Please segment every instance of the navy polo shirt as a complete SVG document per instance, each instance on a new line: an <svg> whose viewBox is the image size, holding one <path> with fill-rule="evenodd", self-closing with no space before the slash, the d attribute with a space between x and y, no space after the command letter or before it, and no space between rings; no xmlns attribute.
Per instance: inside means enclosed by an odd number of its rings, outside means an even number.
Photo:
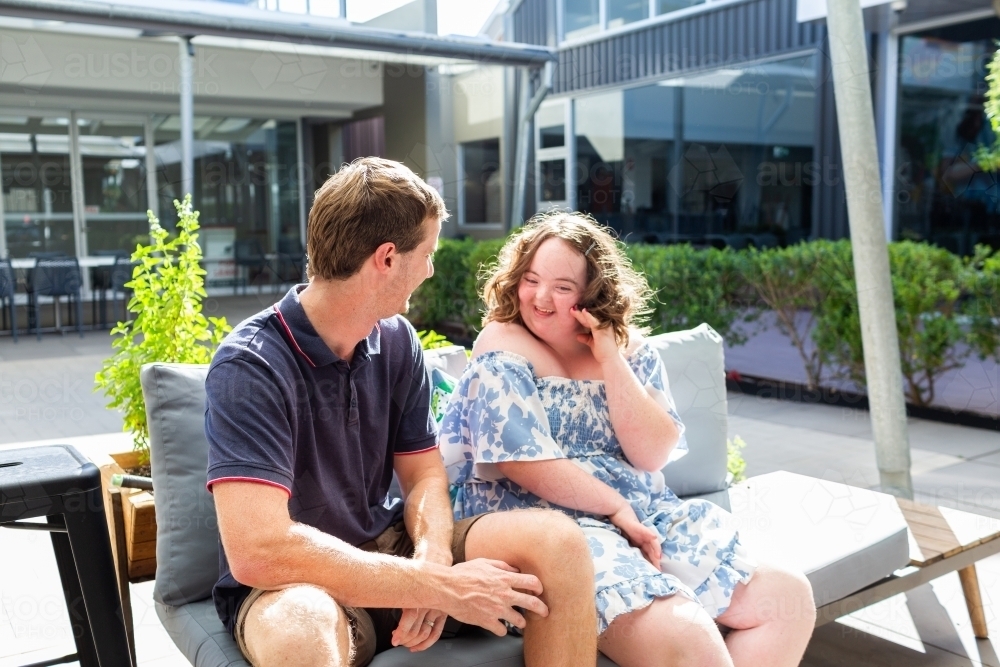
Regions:
<svg viewBox="0 0 1000 667"><path fill-rule="evenodd" d="M299 299L302 284L289 291L281 301L238 325L217 349L207 376L206 434L209 442L208 486L226 480L253 481L281 488L289 495L288 507L292 519L316 528L356 546L375 538L403 515L403 502L389 493L393 472L393 456L435 449L435 423L430 411L431 388L418 337L410 324L400 316L379 321L368 337L357 344L352 360L339 359L321 339L306 316ZM251 590L234 579L220 544L220 577L213 592L220 617L232 633L236 610Z"/></svg>

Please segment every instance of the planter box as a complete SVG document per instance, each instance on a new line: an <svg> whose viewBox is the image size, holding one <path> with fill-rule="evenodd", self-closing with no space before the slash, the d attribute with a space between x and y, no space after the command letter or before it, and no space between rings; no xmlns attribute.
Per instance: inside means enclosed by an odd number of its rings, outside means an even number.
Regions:
<svg viewBox="0 0 1000 667"><path fill-rule="evenodd" d="M129 582L136 583L153 579L156 569L156 521L153 496L150 492L138 489L110 487L110 479L113 474L120 474L138 465L138 454L134 452L124 452L110 455L100 466L105 494L105 501L111 538L117 561L121 553L126 554L125 563L118 563L118 571L127 576ZM114 516L116 504L114 494L120 496L121 518L117 523ZM115 525L121 526L123 534L119 535Z"/></svg>

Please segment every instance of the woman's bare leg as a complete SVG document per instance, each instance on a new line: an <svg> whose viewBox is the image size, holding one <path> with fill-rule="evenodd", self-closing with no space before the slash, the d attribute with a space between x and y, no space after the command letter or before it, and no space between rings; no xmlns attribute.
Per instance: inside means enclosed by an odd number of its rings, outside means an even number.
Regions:
<svg viewBox="0 0 1000 667"><path fill-rule="evenodd" d="M543 618L530 612L524 614L527 624L524 633L524 659L526 667L588 667L596 664L597 619L594 598L594 571L590 552L582 530L574 520L563 514L552 510L519 510L486 514L469 529L465 545L467 559L486 558L501 560L526 573L535 574L545 588L540 598L548 605L549 615Z"/></svg>
<svg viewBox="0 0 1000 667"><path fill-rule="evenodd" d="M701 605L679 594L666 598L659 598L645 608L616 617L599 639L598 645L601 651L621 667L732 667L733 663L722 637L716 625Z"/></svg>
<svg viewBox="0 0 1000 667"><path fill-rule="evenodd" d="M729 609L716 619L718 623L732 629L725 640L735 667L757 667L761 665L772 667L794 667L800 663L814 628L816 613L811 586L804 575L772 566L760 565L747 585L738 584Z"/></svg>

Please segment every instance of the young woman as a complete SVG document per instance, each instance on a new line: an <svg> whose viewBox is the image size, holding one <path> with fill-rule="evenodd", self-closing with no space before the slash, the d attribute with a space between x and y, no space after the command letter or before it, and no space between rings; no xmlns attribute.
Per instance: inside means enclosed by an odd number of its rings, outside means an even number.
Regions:
<svg viewBox="0 0 1000 667"><path fill-rule="evenodd" d="M575 517L588 538L595 565L596 601L601 650L622 667L766 665L774 667L798 665L816 620L811 590L805 576L755 562L740 543L730 514L706 500L682 501L665 486L661 467L687 453L683 426L674 407L663 363L636 326L652 295L643 277L633 270L614 238L591 218L562 212L538 216L506 243L483 288L487 312L469 364L452 397L441 424L439 440L456 493L456 518L491 511L530 507L555 507Z"/></svg>

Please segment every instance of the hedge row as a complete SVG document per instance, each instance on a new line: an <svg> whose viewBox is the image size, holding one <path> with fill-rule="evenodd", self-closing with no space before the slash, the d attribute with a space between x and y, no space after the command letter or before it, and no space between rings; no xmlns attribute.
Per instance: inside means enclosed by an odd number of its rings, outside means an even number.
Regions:
<svg viewBox="0 0 1000 667"><path fill-rule="evenodd" d="M654 333L684 329L707 322L732 345L744 344L751 323L770 310L777 327L790 338L800 357L811 386L816 387L824 376L846 379L865 386L864 367L852 254L849 241L817 240L783 248L740 250L696 249L689 245L627 245L625 249L635 268L643 273L657 296L648 324ZM947 371L963 366L972 355L1000 360L1000 254L981 246L972 258L962 258L933 245L906 241L890 244L889 249L902 368L909 402L923 406L934 402L936 382ZM440 331L462 342L473 340L480 326L483 306L478 293L483 268L494 261L503 241L442 240L435 258L435 275L412 296L410 316L416 326Z"/></svg>

